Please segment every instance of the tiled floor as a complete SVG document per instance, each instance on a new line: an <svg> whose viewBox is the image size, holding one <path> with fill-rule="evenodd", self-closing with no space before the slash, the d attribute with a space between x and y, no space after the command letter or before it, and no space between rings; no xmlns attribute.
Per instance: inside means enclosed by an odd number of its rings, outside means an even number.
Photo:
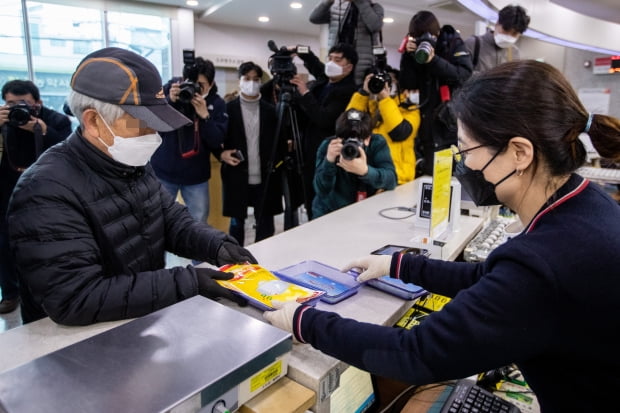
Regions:
<svg viewBox="0 0 620 413"><path fill-rule="evenodd" d="M7 330L20 326L22 323L19 306L17 309L10 313L6 314L0 314L0 333ZM251 208L249 212L249 217L246 221L246 232L245 236L246 240L246 244L253 242L255 233L254 226L254 221ZM167 263L167 267L180 266L184 266L190 264L191 260L168 254L166 259ZM275 223L276 234L283 231L283 214L276 216ZM300 210L300 223L307 222L307 217L302 207Z"/></svg>

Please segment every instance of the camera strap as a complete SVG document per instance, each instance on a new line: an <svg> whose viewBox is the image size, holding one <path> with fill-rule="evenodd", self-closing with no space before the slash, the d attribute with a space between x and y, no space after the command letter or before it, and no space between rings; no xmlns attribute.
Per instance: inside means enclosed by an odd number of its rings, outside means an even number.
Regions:
<svg viewBox="0 0 620 413"><path fill-rule="evenodd" d="M33 162L27 165L16 165L16 164L11 157L9 141L9 135L14 135L12 136L15 140L18 137L13 134L18 131L11 132L5 127L3 131L3 135L5 136L4 142L4 146L3 150L6 151L8 164L15 171L19 173L23 172L33 163L34 163L43 152L44 148L42 128L38 121L37 121L33 127L34 150L35 148L34 158Z"/></svg>
<svg viewBox="0 0 620 413"><path fill-rule="evenodd" d="M200 150L199 120L194 118L193 127L193 147L189 151L185 151L182 144L184 140L183 128L177 129L177 134L179 150L181 157L185 159L193 157L199 154Z"/></svg>

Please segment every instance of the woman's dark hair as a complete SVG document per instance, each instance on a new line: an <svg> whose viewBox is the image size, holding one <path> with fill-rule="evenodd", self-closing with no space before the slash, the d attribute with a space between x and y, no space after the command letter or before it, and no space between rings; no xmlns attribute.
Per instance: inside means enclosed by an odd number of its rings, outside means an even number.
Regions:
<svg viewBox="0 0 620 413"><path fill-rule="evenodd" d="M453 101L453 108L463 128L478 143L500 150L504 149L511 138L518 136L528 139L534 145L538 161L543 160L548 166L550 173L555 176L568 174L582 165L586 158L586 151L579 137L588 124L589 114L580 101L572 86L558 70L548 64L532 60L521 60L503 64L472 77L459 89ZM604 115L594 115L588 132L593 144L601 156L613 159L620 159L620 120Z"/></svg>
<svg viewBox="0 0 620 413"><path fill-rule="evenodd" d="M374 126L369 113L356 110L357 109L349 109L341 114L336 121L335 133L337 137L344 138L344 139L354 137L364 139L372 134L373 125Z"/></svg>
<svg viewBox="0 0 620 413"><path fill-rule="evenodd" d="M241 77L253 70L257 73L258 77L262 78L263 74L263 72L262 68L258 65L251 61L249 61L241 64L238 69L238 76Z"/></svg>
<svg viewBox="0 0 620 413"><path fill-rule="evenodd" d="M437 36L440 31L440 25L435 15L428 11L420 11L414 15L410 21L409 26L409 35L414 37L418 37L427 32L433 35Z"/></svg>

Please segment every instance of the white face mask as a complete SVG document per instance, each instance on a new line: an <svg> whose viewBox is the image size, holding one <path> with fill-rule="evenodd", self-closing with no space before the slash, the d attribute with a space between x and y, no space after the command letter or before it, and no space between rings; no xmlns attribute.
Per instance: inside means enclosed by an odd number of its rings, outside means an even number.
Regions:
<svg viewBox="0 0 620 413"><path fill-rule="evenodd" d="M143 166L147 164L153 154L161 144L162 140L158 133L148 134L130 138L125 138L115 135L105 120L101 117L104 123L110 132L114 137L114 141L112 145L107 145L102 139L98 137L99 141L103 143L108 149L110 156L115 160L123 164L130 166Z"/></svg>
<svg viewBox="0 0 620 413"><path fill-rule="evenodd" d="M343 67L332 61L328 61L325 65L325 69L324 71L326 76L330 77L337 77L342 75L343 73Z"/></svg>
<svg viewBox="0 0 620 413"><path fill-rule="evenodd" d="M259 96L261 84L260 81L256 81L246 80L241 78L239 83L240 91L245 95L251 97Z"/></svg>
<svg viewBox="0 0 620 413"><path fill-rule="evenodd" d="M501 48L508 48L512 46L516 43L517 39L517 38L506 34L500 33L495 33L494 36L494 40L497 46Z"/></svg>
<svg viewBox="0 0 620 413"><path fill-rule="evenodd" d="M392 96L396 96L398 93L398 89L396 84L392 84L390 92L391 97Z"/></svg>
<svg viewBox="0 0 620 413"><path fill-rule="evenodd" d="M409 92L408 97L408 99L409 103L417 105L419 104L419 92Z"/></svg>

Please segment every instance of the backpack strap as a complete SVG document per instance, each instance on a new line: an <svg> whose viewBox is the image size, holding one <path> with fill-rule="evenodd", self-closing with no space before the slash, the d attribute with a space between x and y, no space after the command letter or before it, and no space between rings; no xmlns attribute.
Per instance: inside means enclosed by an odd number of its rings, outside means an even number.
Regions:
<svg viewBox="0 0 620 413"><path fill-rule="evenodd" d="M479 36L474 36L475 38L475 43L473 59L472 58L474 68L477 66L480 48L480 40Z"/></svg>

